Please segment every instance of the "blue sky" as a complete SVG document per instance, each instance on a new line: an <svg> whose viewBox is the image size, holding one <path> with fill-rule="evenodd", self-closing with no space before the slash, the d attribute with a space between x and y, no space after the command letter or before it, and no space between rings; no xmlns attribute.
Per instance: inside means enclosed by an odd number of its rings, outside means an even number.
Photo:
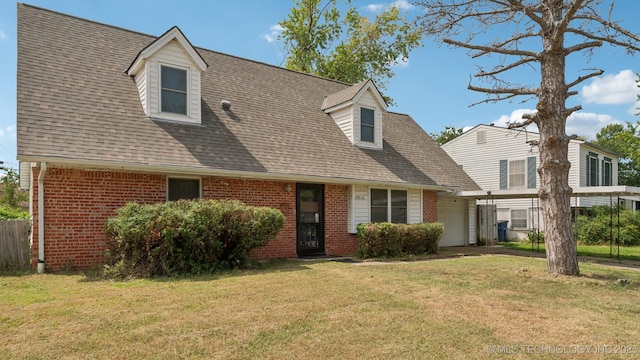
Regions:
<svg viewBox="0 0 640 360"><path fill-rule="evenodd" d="M132 0L30 0L29 4L87 19L147 34L158 36L176 24L195 46L275 65L283 64L283 46L277 39L279 32L277 23L286 18L293 2L288 0L244 0L240 1L204 0L200 1ZM484 95L466 90L471 75L476 71L474 61L467 56L465 50L438 45L427 38L424 46L412 52L409 61L395 67L396 76L389 83L386 93L394 99L397 105L388 110L409 114L429 133L442 131L448 125L459 128L491 123L502 126L510 119L517 119L522 113L535 108L535 102L522 103L518 101L468 106L484 99ZM640 55L628 56L623 50L606 47L598 50L588 64L583 56L572 56L567 63L568 71L576 72L581 69L598 68L605 70L605 74L574 88L580 92L572 101L583 105L583 110L573 115L567 123L567 132L594 138L596 133L607 124L613 122L637 121L639 117L634 116L638 91L635 85L636 73L640 71ZM0 5L0 159L9 167L17 168L16 151L16 2L1 0ZM640 9L640 2L633 0L616 1L613 19L623 21L622 25L636 33L640 33L640 22L636 20ZM390 0L353 0L353 4L364 14L372 14L394 2ZM412 7L406 0L395 3L405 10L410 18L419 14L420 9ZM531 80L534 85L537 80L534 75Z"/></svg>

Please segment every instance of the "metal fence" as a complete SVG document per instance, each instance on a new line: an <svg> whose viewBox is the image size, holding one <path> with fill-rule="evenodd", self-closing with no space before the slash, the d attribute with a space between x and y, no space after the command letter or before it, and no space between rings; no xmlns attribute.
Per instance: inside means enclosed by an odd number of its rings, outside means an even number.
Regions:
<svg viewBox="0 0 640 360"><path fill-rule="evenodd" d="M29 230L29 220L7 220L5 221L0 221L0 270L30 270L30 253Z"/></svg>

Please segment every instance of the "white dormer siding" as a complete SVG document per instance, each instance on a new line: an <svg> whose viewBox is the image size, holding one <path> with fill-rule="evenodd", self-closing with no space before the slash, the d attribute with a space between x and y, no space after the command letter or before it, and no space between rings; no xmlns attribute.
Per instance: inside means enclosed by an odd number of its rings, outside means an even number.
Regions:
<svg viewBox="0 0 640 360"><path fill-rule="evenodd" d="M201 74L208 66L193 48L178 28L175 26L143 50L136 58L127 71L134 79L139 92L142 107L146 115L154 119L174 121L195 124L201 124L201 108L200 104L201 94ZM162 67L184 71L186 78L185 90L186 96L185 111L163 111L162 104Z"/></svg>
<svg viewBox="0 0 640 360"><path fill-rule="evenodd" d="M376 149L382 149L383 145L382 140L382 111L376 102L370 91L363 94L356 104L352 107L353 117L353 136L355 140L354 142L357 146ZM361 109L364 108L374 110L374 135L373 142L363 141L361 131Z"/></svg>
<svg viewBox="0 0 640 360"><path fill-rule="evenodd" d="M366 81L331 95L326 98L322 108L335 122L350 141L353 144L363 148L376 149L383 149L383 115L386 110L386 103L377 89L371 80ZM361 114L364 112L373 113L373 137L363 136L362 129L363 124ZM367 124L363 126L371 126Z"/></svg>

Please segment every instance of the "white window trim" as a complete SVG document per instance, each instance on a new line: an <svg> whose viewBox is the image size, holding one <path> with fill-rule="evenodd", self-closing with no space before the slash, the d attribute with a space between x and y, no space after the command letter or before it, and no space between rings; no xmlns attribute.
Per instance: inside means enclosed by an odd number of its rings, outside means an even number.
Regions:
<svg viewBox="0 0 640 360"><path fill-rule="evenodd" d="M357 112L357 124L355 120L354 121L354 131L357 126L357 138L355 135L355 130L353 136L354 140L354 144L362 148L381 150L383 145L378 141L381 137L378 136L382 130L382 121L378 118L382 116L381 110L377 107L373 107L358 105L354 106L352 112L354 118ZM373 139L373 142L362 141L362 131L361 108L373 110L374 114Z"/></svg>
<svg viewBox="0 0 640 360"><path fill-rule="evenodd" d="M402 188L393 188L373 187L369 187L368 191L369 193L369 224L371 221L372 214L371 210L373 198L371 194L371 190L387 190L387 218L386 222L391 223L392 214L391 191L404 191L406 195L406 204L405 208L406 212L406 222L403 224L408 224L410 215L409 212L410 209L409 204L409 193L408 189ZM421 195L421 203L422 201L422 193ZM422 209L422 203L421 205L421 211Z"/></svg>
<svg viewBox="0 0 640 360"><path fill-rule="evenodd" d="M528 217L529 213L528 209L511 209L509 214L511 223L511 228L515 230L524 230L528 229ZM523 211L524 213L524 219L525 223L526 223L524 227L518 227L514 226L515 223L513 219L514 219L513 214L514 211ZM518 220L522 220L522 218L518 218Z"/></svg>
<svg viewBox="0 0 640 360"><path fill-rule="evenodd" d="M508 160L507 178L508 184L508 189L523 189L527 187L527 160L525 159L514 159L512 160ZM514 163L515 162L522 162L523 164L523 181L522 185L518 186L514 186L512 183L511 179L512 173L512 163Z"/></svg>
<svg viewBox="0 0 640 360"><path fill-rule="evenodd" d="M169 197L169 179L190 180L198 180L199 184L199 191L198 198L201 199L203 198L203 194L202 179L201 177L187 176L176 175L174 176L167 176L166 179L166 189L165 200L170 202Z"/></svg>
<svg viewBox="0 0 640 360"><path fill-rule="evenodd" d="M158 72L157 97L158 105L157 114L163 119L184 122L194 122L191 118L191 98L192 94L191 87L191 77L190 68L163 62L158 62ZM186 71L186 114L180 114L162 111L162 66Z"/></svg>

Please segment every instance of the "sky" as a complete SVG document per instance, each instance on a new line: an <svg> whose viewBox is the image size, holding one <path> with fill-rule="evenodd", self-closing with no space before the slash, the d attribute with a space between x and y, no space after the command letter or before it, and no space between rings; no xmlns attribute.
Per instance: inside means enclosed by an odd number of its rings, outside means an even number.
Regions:
<svg viewBox="0 0 640 360"><path fill-rule="evenodd" d="M174 25L178 26L194 46L279 66L283 65L284 55L282 42L277 39L282 28L277 24L286 18L293 4L291 0L172 0L30 0L25 3L82 18L158 37ZM427 38L423 46L413 51L407 61L400 62L394 67L395 77L389 81L385 94L393 98L396 104L387 110L409 114L427 133L438 133L448 126L467 129L479 124L493 124L503 127L509 120L519 120L522 114L535 109L535 101L500 102L469 106L485 99L485 95L467 89L471 77L476 71L477 61L468 57L466 50L448 47ZM584 75L587 69L599 68L605 71L603 75L589 80L573 89L580 93L571 98L572 105L581 104L584 109L573 114L567 121L567 133L581 135L593 140L600 129L610 123L637 122L637 98L636 75L640 70L640 53L634 57L626 54L622 49L605 47L598 49L590 61L580 55L569 57L566 71ZM9 167L18 169L16 145L16 61L17 57L16 14L17 2L0 0L0 159ZM363 14L372 15L395 3L410 19L420 14L420 9L403 0L353 0L352 4ZM640 22L636 20L640 7L640 1L634 0L616 1L612 19L622 21L622 25L636 34L640 34ZM540 81L531 73L532 79L524 79L535 84Z"/></svg>

